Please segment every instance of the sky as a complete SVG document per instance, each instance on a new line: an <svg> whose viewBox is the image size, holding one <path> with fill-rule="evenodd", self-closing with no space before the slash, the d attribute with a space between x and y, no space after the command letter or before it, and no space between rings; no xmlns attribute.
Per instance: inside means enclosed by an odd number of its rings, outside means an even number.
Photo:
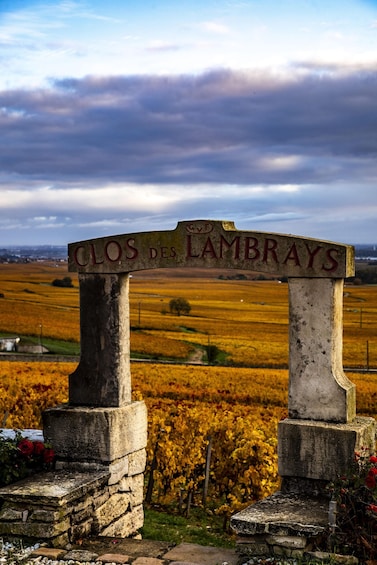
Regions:
<svg viewBox="0 0 377 565"><path fill-rule="evenodd" d="M210 219L233 221L237 229L307 236L350 244L377 243L377 0L0 0L0 245L62 245L91 238L144 231L173 230L180 220Z"/></svg>

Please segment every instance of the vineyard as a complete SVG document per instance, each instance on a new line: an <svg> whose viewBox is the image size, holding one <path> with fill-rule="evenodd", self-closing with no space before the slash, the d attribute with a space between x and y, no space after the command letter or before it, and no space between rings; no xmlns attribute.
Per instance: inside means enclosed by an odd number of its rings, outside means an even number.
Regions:
<svg viewBox="0 0 377 565"><path fill-rule="evenodd" d="M206 362L205 349L210 344L217 347L222 365L286 368L288 361L288 285L274 280L252 280L252 274L247 273L248 279L224 280L221 273L213 273L209 270L207 276L188 277L186 273L172 276L162 272L134 273L130 281L131 345L132 356L137 358L188 360L195 354L202 352L201 358ZM52 286L52 280L67 276L66 264L32 263L27 265L15 264L1 265L0 274L0 335L19 335L39 339L42 332L44 339L64 340L79 343L79 295L77 277L72 273L74 288L63 288ZM358 286L346 285L344 289L344 366L351 368L377 367L377 286ZM190 316L177 316L169 313L169 300L183 296L191 305Z"/></svg>
<svg viewBox="0 0 377 565"><path fill-rule="evenodd" d="M211 450L207 499L217 512L226 515L277 490L279 484L276 449L278 421L286 416L288 375L286 370L257 369L132 363L133 399L144 399L148 408L148 460L146 476L149 481L149 501L163 504L185 505L189 502L203 505L206 461L209 446ZM46 408L68 401L68 374L74 370L75 363L1 361L0 366L0 414L7 414L7 428L41 428L41 412ZM377 417L377 381L374 375L351 374L350 378L357 386L358 413Z"/></svg>
<svg viewBox="0 0 377 565"><path fill-rule="evenodd" d="M278 421L287 416L288 358L288 285L276 281L238 280L186 276L166 277L156 273L149 277L136 273L130 283L131 325L131 349L134 357L157 359L191 360L198 351L203 364L195 365L132 362L132 386L134 400L144 399L148 408L148 459L146 475L146 496L151 503L174 504L186 510L189 504L208 505L224 516L278 489L276 448ZM73 277L74 289L51 286L53 279L66 276L66 267L34 263L28 265L2 265L0 272L0 331L2 335L19 335L37 339L43 326L43 338L79 341L78 281ZM68 401L68 376L77 365L41 360L30 362L2 360L0 364L0 417L6 416L6 426L12 428L41 428L41 411L46 408ZM346 286L344 296L344 366L356 368L367 365L377 367L377 287ZM377 416L377 378L373 373L365 374L349 373L357 387L358 414ZM180 295L190 301L190 316L177 316L169 313L169 300ZM210 343L221 352L224 365L207 366L205 350Z"/></svg>

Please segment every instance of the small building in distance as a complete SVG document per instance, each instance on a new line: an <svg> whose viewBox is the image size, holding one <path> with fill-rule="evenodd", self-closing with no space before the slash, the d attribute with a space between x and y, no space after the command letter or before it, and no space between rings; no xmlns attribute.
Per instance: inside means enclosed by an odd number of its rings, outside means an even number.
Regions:
<svg viewBox="0 0 377 565"><path fill-rule="evenodd" d="M20 337L7 337L3 338L0 338L0 352L17 352L18 350L18 345L20 341Z"/></svg>

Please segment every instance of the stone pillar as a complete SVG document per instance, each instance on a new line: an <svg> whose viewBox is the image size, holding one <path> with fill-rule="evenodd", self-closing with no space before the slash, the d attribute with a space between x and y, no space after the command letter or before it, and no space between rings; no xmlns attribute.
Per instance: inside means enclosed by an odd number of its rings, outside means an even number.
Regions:
<svg viewBox="0 0 377 565"><path fill-rule="evenodd" d="M345 423L353 420L356 415L356 396L355 387L344 374L342 362L343 302L343 279L315 278L289 278L289 349L289 398L288 402L289 418L306 419L329 422Z"/></svg>
<svg viewBox="0 0 377 565"><path fill-rule="evenodd" d="M74 372L69 376L69 401L70 405L113 407L121 406L131 402L129 306L129 274L79 274L80 290L80 317L81 351L80 363Z"/></svg>
<svg viewBox="0 0 377 565"><path fill-rule="evenodd" d="M362 447L373 452L375 445L376 423L374 419L356 417L355 387L343 373L342 352L343 279L317 278L289 278L289 340L290 344L288 418L278 423L278 470L282 480L281 491L243 510L231 518L231 526L239 537L239 551L243 556L278 557L302 557L317 543L323 543L323 537L328 533L329 503L328 483L349 469L355 453Z"/></svg>
<svg viewBox="0 0 377 565"><path fill-rule="evenodd" d="M147 432L147 415L145 402L131 402L130 354L129 277L127 273L96 274L79 274L80 295L81 355L79 365L69 378L69 404L46 410L43 414L44 439L51 443L57 455L56 469L61 473L89 473L89 483L91 474L105 473L107 484L97 502L87 500L88 514L85 534L126 537L135 536L143 524L143 512L142 497L146 456ZM72 542L79 533L77 529L70 528L67 535ZM73 489L76 481L72 481Z"/></svg>
<svg viewBox="0 0 377 565"><path fill-rule="evenodd" d="M290 344L288 418L278 424L278 466L283 492L324 492L327 484L349 468L355 451L363 447L374 451L375 433L375 420L371 418L356 418L356 394L355 387L343 372L342 356L343 306L343 279L317 278L291 278L289 282L289 340Z"/></svg>

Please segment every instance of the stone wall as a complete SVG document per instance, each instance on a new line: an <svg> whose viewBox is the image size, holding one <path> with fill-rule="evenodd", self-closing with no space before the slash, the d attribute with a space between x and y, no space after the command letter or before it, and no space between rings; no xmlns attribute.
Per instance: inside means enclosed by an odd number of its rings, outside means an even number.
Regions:
<svg viewBox="0 0 377 565"><path fill-rule="evenodd" d="M127 462L123 461L124 475L114 463L111 470L98 470L78 471L73 469L42 473L0 489L0 499L2 503L0 511L0 536L25 537L38 541L44 540L53 546L60 547L90 535L96 535L122 537L135 537L143 524L143 475L146 453L143 449L128 456Z"/></svg>

